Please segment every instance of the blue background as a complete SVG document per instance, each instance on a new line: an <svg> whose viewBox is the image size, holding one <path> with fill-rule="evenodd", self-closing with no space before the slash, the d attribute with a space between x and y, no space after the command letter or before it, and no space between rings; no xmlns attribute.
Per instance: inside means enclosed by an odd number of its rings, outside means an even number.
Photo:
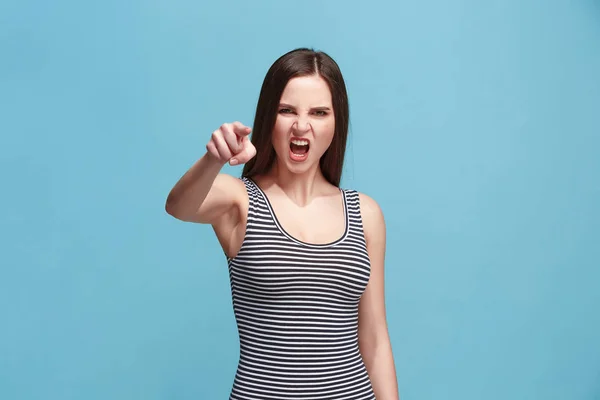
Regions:
<svg viewBox="0 0 600 400"><path fill-rule="evenodd" d="M10 1L0 4L0 181L2 185L0 247L0 399L14 399L208 399L227 399L237 361L238 347L225 260L210 227L178 222L164 213L164 201L172 185L202 153L211 132L223 122L237 120L251 124L263 74L277 57L294 47L309 46L329 52L341 65L350 93L352 125L343 185L374 196L384 210L389 233L386 272L388 316L402 399L545 399L600 399L600 4L597 0L423 1L327 1L279 2L118 1L86 2L61 0L52 2ZM226 172L239 175L241 168L226 168Z"/></svg>

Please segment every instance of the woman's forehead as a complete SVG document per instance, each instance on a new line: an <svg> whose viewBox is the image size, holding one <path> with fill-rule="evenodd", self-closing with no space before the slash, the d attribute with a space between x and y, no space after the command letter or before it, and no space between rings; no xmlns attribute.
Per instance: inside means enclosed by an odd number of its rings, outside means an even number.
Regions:
<svg viewBox="0 0 600 400"><path fill-rule="evenodd" d="M291 105L301 107L310 106L308 107L331 106L331 93L328 84L322 77L315 75L292 78L287 84L284 90L281 98L281 102Z"/></svg>

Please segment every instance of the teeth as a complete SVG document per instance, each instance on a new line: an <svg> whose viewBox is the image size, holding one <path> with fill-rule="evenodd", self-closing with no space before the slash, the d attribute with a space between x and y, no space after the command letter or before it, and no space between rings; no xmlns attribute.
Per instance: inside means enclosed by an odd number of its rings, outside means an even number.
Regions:
<svg viewBox="0 0 600 400"><path fill-rule="evenodd" d="M292 140L292 143L299 146L306 146L308 145L308 141L304 140Z"/></svg>

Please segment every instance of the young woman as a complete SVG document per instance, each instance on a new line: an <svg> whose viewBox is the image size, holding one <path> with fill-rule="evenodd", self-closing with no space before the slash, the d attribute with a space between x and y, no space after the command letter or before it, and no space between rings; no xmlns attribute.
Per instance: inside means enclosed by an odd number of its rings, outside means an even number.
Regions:
<svg viewBox="0 0 600 400"><path fill-rule="evenodd" d="M298 48L282 56L269 69L262 85L250 141L250 128L238 122L224 124L214 132L206 147L207 151L178 181L167 198L166 209L170 215L184 221L211 224L227 258L233 303L240 339L240 358L230 398L240 400L260 399L277 400L311 399L362 400L398 400L398 392L395 368L387 326L384 299L384 260L386 236L384 218L378 204L371 198L357 191L339 188L348 131L349 110L345 84L338 66L326 53ZM241 180L220 172L225 163L245 164Z"/></svg>

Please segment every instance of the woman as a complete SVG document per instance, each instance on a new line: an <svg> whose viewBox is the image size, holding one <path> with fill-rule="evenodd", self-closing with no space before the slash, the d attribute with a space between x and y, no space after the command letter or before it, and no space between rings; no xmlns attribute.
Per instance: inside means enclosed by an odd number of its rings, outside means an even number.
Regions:
<svg viewBox="0 0 600 400"><path fill-rule="evenodd" d="M339 188L348 128L349 110L345 84L337 64L327 54L299 48L280 57L267 72L259 98L251 141L250 128L238 122L224 124L214 132L206 147L207 151L174 186L166 201L166 210L172 216L184 221L211 224L228 260L233 303L240 339L240 359L230 398L239 400L260 399L283 400L306 399L363 399L398 400L397 381L385 314L384 295L384 259L386 234L383 215L377 203L365 194ZM245 164L241 180L219 172L227 161L232 165Z"/></svg>

